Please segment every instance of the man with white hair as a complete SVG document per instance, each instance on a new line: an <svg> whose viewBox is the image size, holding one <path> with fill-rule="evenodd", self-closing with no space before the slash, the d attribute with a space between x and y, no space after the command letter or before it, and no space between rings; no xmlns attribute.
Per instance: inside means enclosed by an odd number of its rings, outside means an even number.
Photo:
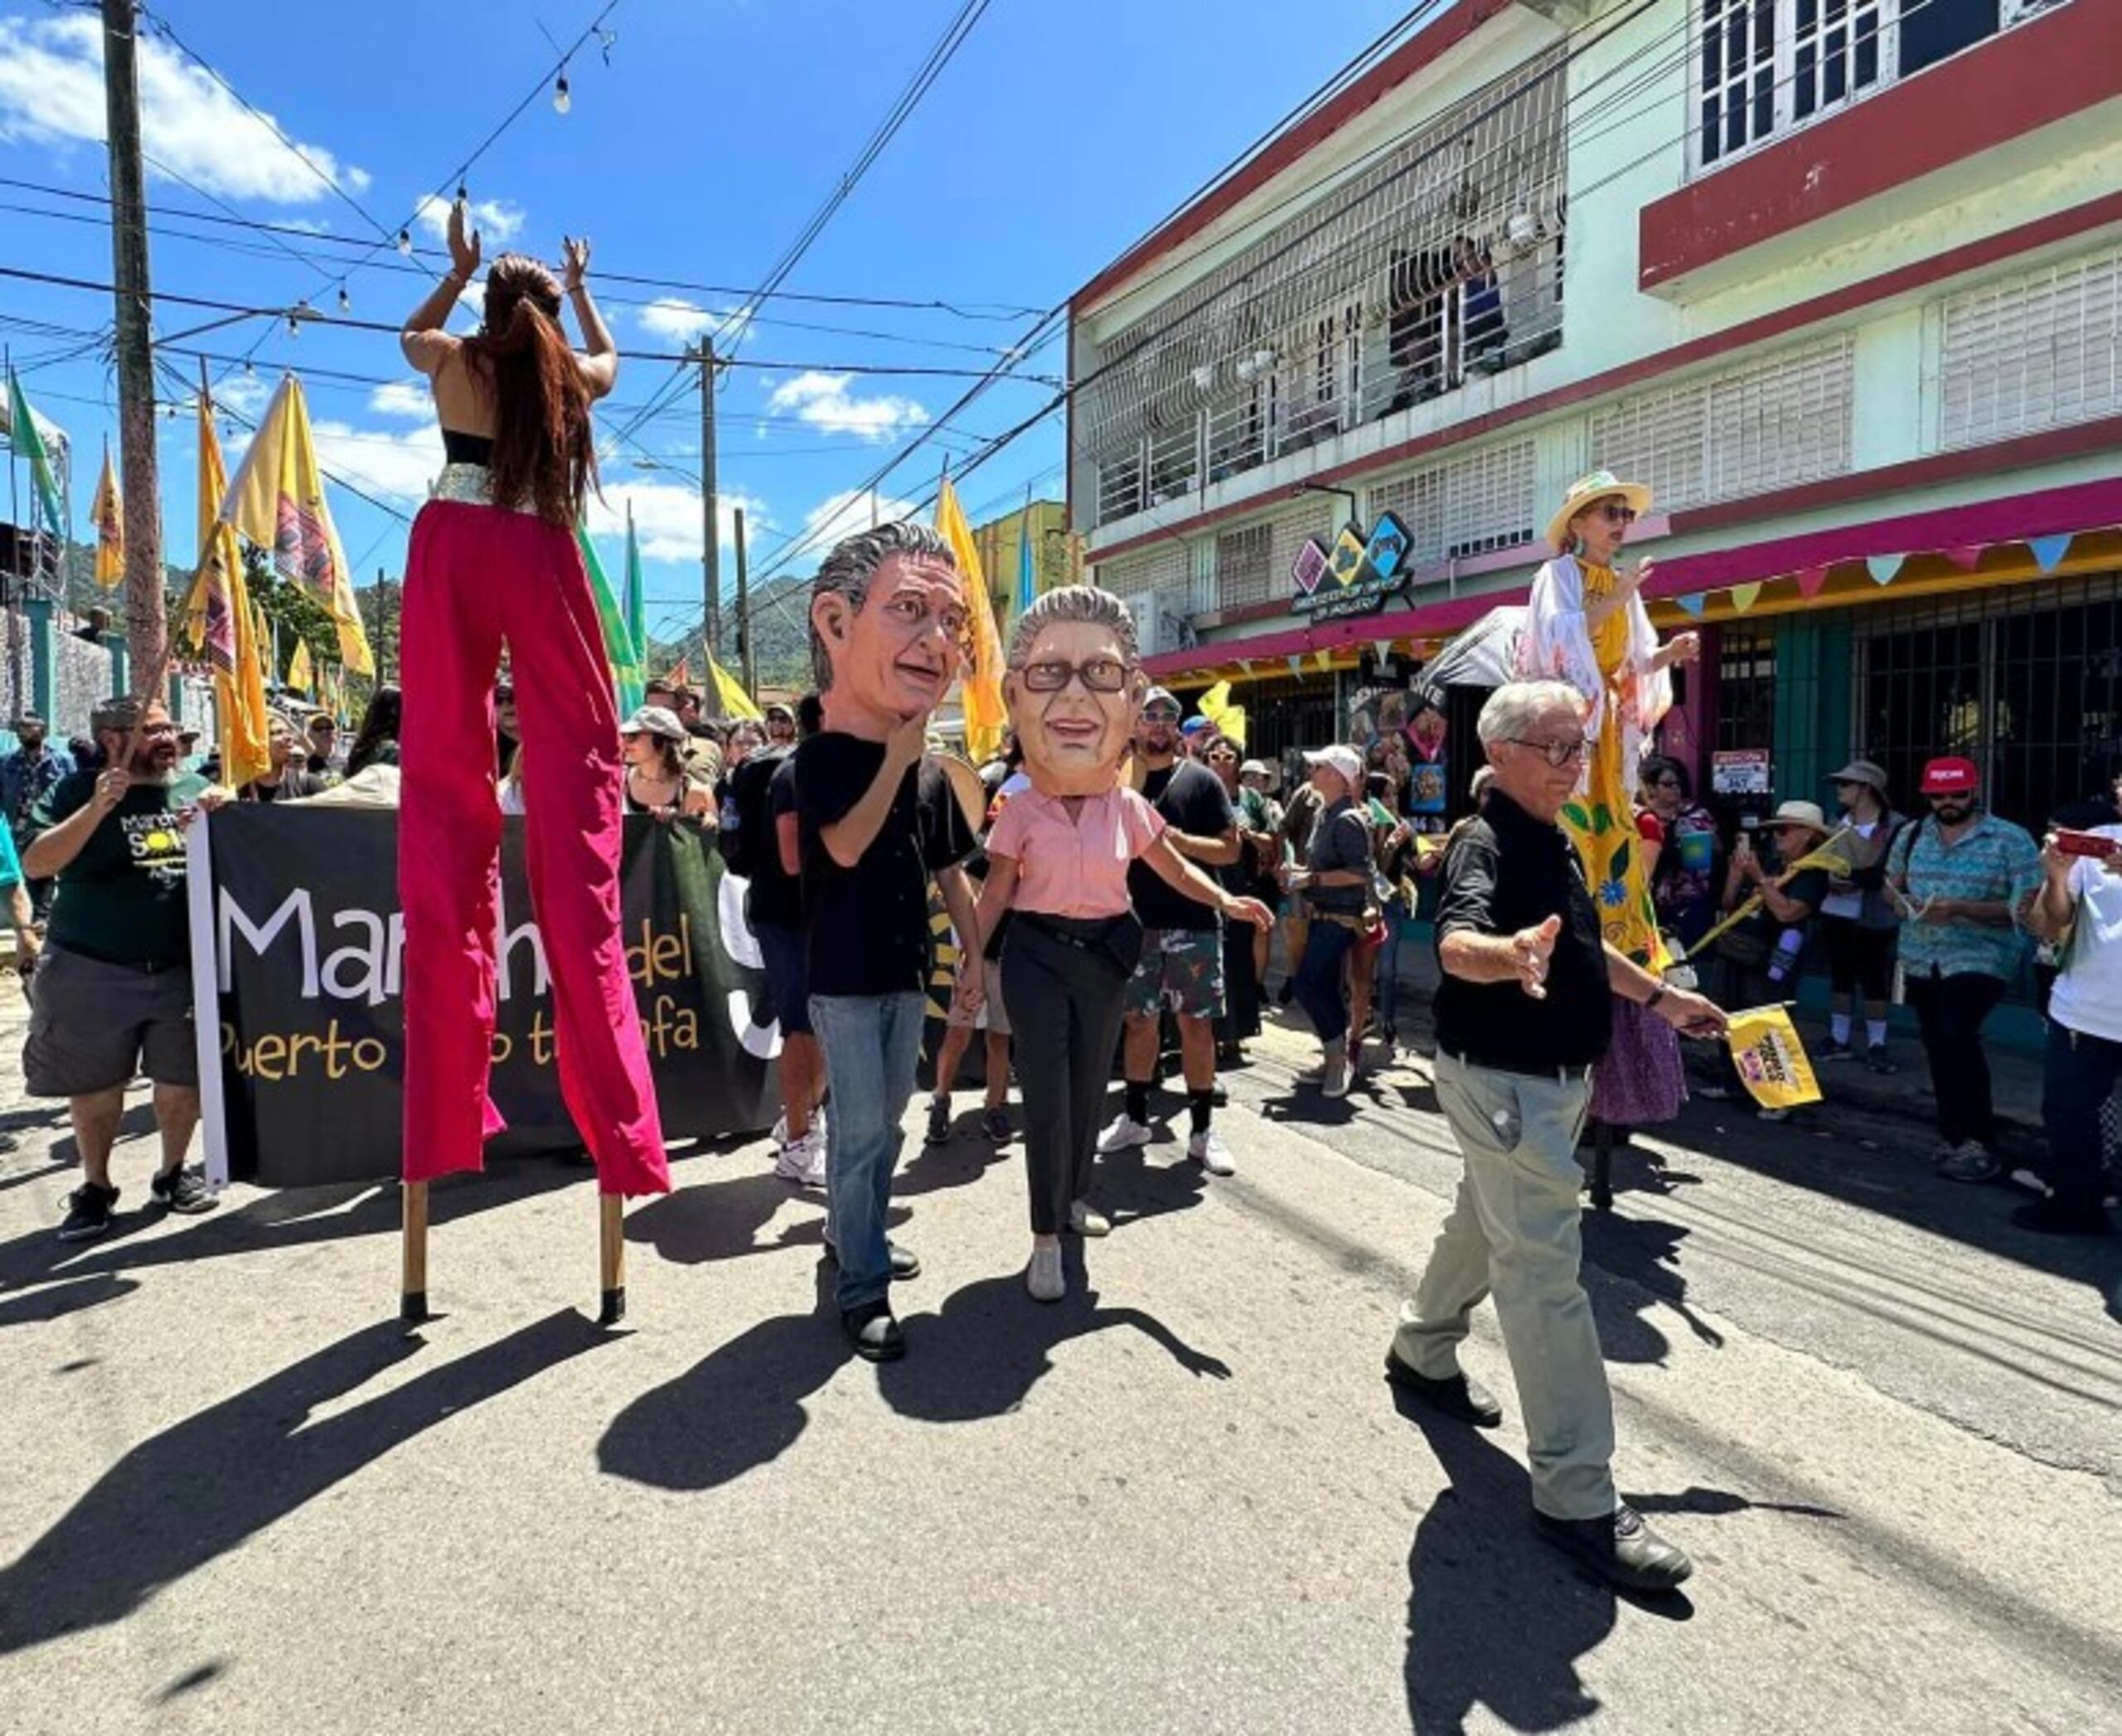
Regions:
<svg viewBox="0 0 2122 1736"><path fill-rule="evenodd" d="M1495 774L1480 814L1456 832L1446 856L1436 922L1441 981L1436 997L1436 1089L1466 1164L1457 1196L1386 1358L1388 1378L1446 1416L1485 1427L1500 1422L1500 1406L1457 1365L1473 1307L1492 1290L1525 1418L1534 1515L1542 1534L1616 1584L1639 1590L1669 1590L1688 1577L1693 1564L1618 1499L1611 1474L1613 1409L1590 1303L1579 1278L1581 1171L1574 1149L1588 1108L1588 1074L1609 1045L1614 995L1633 1000L1689 1035L1721 1034L1724 1015L1702 997L1668 987L1603 940L1596 908L1558 815L1574 793L1586 744L1584 701L1565 683L1533 681L1498 688L1481 712L1477 731Z"/></svg>

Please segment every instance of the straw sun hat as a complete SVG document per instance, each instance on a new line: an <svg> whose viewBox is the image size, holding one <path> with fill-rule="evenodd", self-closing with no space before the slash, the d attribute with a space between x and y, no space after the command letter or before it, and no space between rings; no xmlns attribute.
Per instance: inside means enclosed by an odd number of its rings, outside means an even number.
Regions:
<svg viewBox="0 0 2122 1736"><path fill-rule="evenodd" d="M1547 526L1547 540L1551 546L1559 551L1567 548L1568 528L1572 518L1594 503L1610 497L1620 497L1639 517L1649 512L1653 497L1645 485L1619 480L1609 471L1599 470L1582 478L1569 487L1559 508Z"/></svg>

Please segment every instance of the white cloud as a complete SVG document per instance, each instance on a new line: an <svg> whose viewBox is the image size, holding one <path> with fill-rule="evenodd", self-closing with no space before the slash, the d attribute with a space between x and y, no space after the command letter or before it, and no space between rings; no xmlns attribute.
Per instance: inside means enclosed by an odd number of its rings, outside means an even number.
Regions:
<svg viewBox="0 0 2122 1736"><path fill-rule="evenodd" d="M834 494L807 512L804 520L805 548L797 565L804 570L815 565L839 540L877 524L916 516L917 505L912 501L882 495L874 491L850 490Z"/></svg>
<svg viewBox="0 0 2122 1736"><path fill-rule="evenodd" d="M505 200L480 200L470 201L469 211L472 227L480 235L482 244L506 243L524 226L525 211ZM438 242L446 240L451 201L433 193L423 196L415 211L416 220Z"/></svg>
<svg viewBox="0 0 2122 1736"><path fill-rule="evenodd" d="M647 333L687 345L697 342L704 333L713 333L719 343L733 344L744 336L752 321L752 311L748 306L732 309L708 308L677 297L658 298L636 311L636 322Z"/></svg>
<svg viewBox="0 0 2122 1736"><path fill-rule="evenodd" d="M213 396L216 403L246 417L254 418L267 401L271 389L266 381L254 374L232 374L214 388Z"/></svg>
<svg viewBox="0 0 2122 1736"><path fill-rule="evenodd" d="M329 196L326 181L285 146L271 129L195 64L157 38L143 34L137 46L143 141L147 154L215 195L294 205L313 203ZM54 145L104 143L106 130L100 22L76 13L48 20L0 19L0 140ZM298 141L308 161L352 192L370 185L368 175L317 145Z"/></svg>
<svg viewBox="0 0 2122 1736"><path fill-rule="evenodd" d="M417 380L391 381L376 388L371 395L368 408L375 415L423 421L434 419L435 414L434 400L426 383Z"/></svg>
<svg viewBox="0 0 2122 1736"><path fill-rule="evenodd" d="M703 515L700 492L690 484L645 479L604 482L602 501L593 493L589 502L589 528L598 537L623 538L629 507L645 560L700 562L703 550ZM764 502L743 492L723 491L717 498L719 541L725 553L734 549L734 515L740 507L746 515L748 541L756 551L758 537L773 523Z"/></svg>
<svg viewBox="0 0 2122 1736"><path fill-rule="evenodd" d="M776 386L768 398L769 410L793 414L802 420L831 434L852 434L869 442L882 442L908 429L923 425L931 419L924 407L911 399L889 395L860 397L850 395L851 373L802 372Z"/></svg>
<svg viewBox="0 0 2122 1736"><path fill-rule="evenodd" d="M424 503L444 460L438 424L431 419L422 425L402 431L357 429L341 421L319 421L312 424L319 458L323 466L371 493L397 503Z"/></svg>

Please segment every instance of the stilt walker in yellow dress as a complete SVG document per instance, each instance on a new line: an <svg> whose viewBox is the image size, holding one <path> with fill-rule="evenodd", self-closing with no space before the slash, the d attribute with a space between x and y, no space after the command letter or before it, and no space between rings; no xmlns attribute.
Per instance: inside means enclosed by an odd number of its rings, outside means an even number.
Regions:
<svg viewBox="0 0 2122 1736"><path fill-rule="evenodd" d="M1698 635L1685 632L1661 646L1638 592L1653 563L1621 569L1615 563L1630 524L1650 507L1650 490L1601 470L1572 484L1548 529L1556 556L1541 567L1533 584L1527 625L1518 647L1515 667L1521 679L1559 679L1577 688L1587 701L1587 748L1577 798L1562 809L1562 822L1575 846L1601 918L1606 938L1633 960L1656 971L1669 962L1659 939L1635 818L1634 801L1644 744L1673 702L1670 667L1693 662L1700 654Z"/></svg>

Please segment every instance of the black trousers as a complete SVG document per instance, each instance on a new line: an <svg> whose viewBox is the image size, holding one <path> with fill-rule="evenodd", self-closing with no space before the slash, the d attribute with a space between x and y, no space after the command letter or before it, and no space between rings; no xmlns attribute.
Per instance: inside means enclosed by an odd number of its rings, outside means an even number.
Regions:
<svg viewBox="0 0 2122 1736"><path fill-rule="evenodd" d="M1122 1026L1123 992L1141 947L1141 929L1131 914L1103 921L1068 920L1020 911L1010 925L1000 961L1001 989L1013 1035L1018 1081L1023 1100L1031 1229L1034 1235L1057 1235L1066 1224L1070 1202L1084 1196L1090 1181L1103 1103Z"/></svg>
<svg viewBox="0 0 2122 1736"><path fill-rule="evenodd" d="M1227 920L1223 929L1223 953L1226 993L1226 1011L1216 1021L1215 1032L1218 1044L1232 1044L1258 1037L1261 1029L1261 987L1254 972L1253 944L1257 931L1248 924Z"/></svg>
<svg viewBox="0 0 2122 1736"><path fill-rule="evenodd" d="M1972 1141L1994 1148L1994 1135L1991 1078L1981 1037L1982 1024L2003 997L2006 986L2001 979L1977 971L1944 976L1909 974L1906 982L1906 999L1916 1014L1936 1103L1938 1131L1945 1144L1957 1146Z"/></svg>

